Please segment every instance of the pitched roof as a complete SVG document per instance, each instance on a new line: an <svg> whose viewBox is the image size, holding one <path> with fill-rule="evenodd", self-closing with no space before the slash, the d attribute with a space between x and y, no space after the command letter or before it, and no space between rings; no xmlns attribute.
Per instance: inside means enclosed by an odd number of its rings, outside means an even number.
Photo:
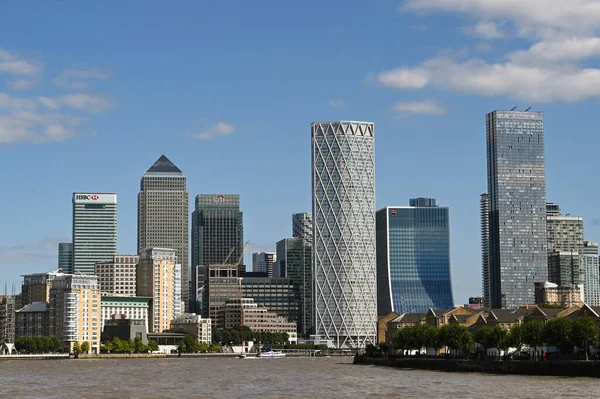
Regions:
<svg viewBox="0 0 600 399"><path fill-rule="evenodd" d="M517 322L519 318L522 318L528 311L525 309L493 309L489 311L495 318L498 323L504 323Z"/></svg>
<svg viewBox="0 0 600 399"><path fill-rule="evenodd" d="M444 314L454 309L452 308L448 308L450 309L430 309L435 317L439 317Z"/></svg>
<svg viewBox="0 0 600 399"><path fill-rule="evenodd" d="M163 154L147 171L146 173L176 173L180 174L183 172L177 167Z"/></svg>
<svg viewBox="0 0 600 399"><path fill-rule="evenodd" d="M47 309L47 303L45 302L34 302L30 304L29 304L22 308L16 311L17 312L19 313L24 312L45 312Z"/></svg>
<svg viewBox="0 0 600 399"><path fill-rule="evenodd" d="M396 322L411 323L415 323L419 322L425 318L426 317L426 313L405 313L392 321Z"/></svg>

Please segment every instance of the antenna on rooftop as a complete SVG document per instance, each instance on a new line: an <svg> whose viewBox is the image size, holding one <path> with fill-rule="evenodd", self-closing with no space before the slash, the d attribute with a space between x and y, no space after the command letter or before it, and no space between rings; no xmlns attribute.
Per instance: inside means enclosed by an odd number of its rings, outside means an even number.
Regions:
<svg viewBox="0 0 600 399"><path fill-rule="evenodd" d="M532 107L530 107L526 109L525 112L529 111Z"/></svg>
<svg viewBox="0 0 600 399"><path fill-rule="evenodd" d="M514 111L517 107L516 106L512 108L511 111Z"/></svg>

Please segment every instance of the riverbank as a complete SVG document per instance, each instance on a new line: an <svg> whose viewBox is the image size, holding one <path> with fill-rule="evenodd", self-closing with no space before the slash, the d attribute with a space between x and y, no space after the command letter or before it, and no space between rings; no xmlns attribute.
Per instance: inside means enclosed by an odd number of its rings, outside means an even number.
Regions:
<svg viewBox="0 0 600 399"><path fill-rule="evenodd" d="M356 356L353 364L384 366L405 369L430 370L434 371L483 373L546 376L593 377L600 378L600 361L521 361L484 360L480 361L452 359L419 358L371 358L364 356Z"/></svg>

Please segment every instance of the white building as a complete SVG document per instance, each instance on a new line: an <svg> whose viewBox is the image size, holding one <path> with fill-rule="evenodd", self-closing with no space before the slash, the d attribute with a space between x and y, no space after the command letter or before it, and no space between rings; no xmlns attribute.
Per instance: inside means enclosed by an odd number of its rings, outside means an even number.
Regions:
<svg viewBox="0 0 600 399"><path fill-rule="evenodd" d="M98 278L102 294L125 296L136 296L136 267L140 257L136 255L115 255L112 261L96 263L94 269L94 273Z"/></svg>
<svg viewBox="0 0 600 399"><path fill-rule="evenodd" d="M374 128L374 124L369 122L337 121L333 122L313 122L312 127L312 175L314 242L313 252L315 280L315 334L332 341L337 348L364 347L369 343L376 344L377 307L376 264Z"/></svg>
<svg viewBox="0 0 600 399"><path fill-rule="evenodd" d="M148 330L148 315L151 298L147 297L114 296L102 295L101 300L101 326L104 330L105 320L115 319L144 320L147 332Z"/></svg>
<svg viewBox="0 0 600 399"><path fill-rule="evenodd" d="M584 274L582 282L584 287L584 299L587 304L591 306L600 306L600 272L598 248L598 244L596 243L586 241L584 244L583 253L583 267L582 267Z"/></svg>

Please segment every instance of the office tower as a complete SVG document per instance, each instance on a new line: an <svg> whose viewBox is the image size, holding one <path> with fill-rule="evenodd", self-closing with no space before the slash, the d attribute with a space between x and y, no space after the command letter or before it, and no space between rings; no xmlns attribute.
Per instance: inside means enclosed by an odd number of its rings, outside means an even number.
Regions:
<svg viewBox="0 0 600 399"><path fill-rule="evenodd" d="M265 273L270 277L274 276L273 275L273 266L276 261L276 252L257 252L252 254L252 272Z"/></svg>
<svg viewBox="0 0 600 399"><path fill-rule="evenodd" d="M297 238L301 238L308 242L312 243L313 239L313 219L312 214L308 213L294 213L292 216L292 237Z"/></svg>
<svg viewBox="0 0 600 399"><path fill-rule="evenodd" d="M434 198L421 201L410 201L414 206L385 207L376 213L377 251L377 278L378 312L381 317L393 312L400 314L409 313L427 312L429 308L438 309L448 309L453 307L450 266L449 222L449 208L436 206Z"/></svg>
<svg viewBox="0 0 600 399"><path fill-rule="evenodd" d="M241 280L241 298L252 298L259 306L263 306L272 312L291 321L298 322L300 315L299 303L295 293L294 286L291 279L287 278L255 277L244 276Z"/></svg>
<svg viewBox="0 0 600 399"><path fill-rule="evenodd" d="M374 124L367 122L338 121L334 122L316 122L312 124L312 175L314 238L313 252L315 280L315 330L323 339L332 340L335 347L363 347L369 343L376 344L377 306L376 299L375 194Z"/></svg>
<svg viewBox="0 0 600 399"><path fill-rule="evenodd" d="M490 305L494 308L516 308L534 302L534 283L547 281L546 207L545 202L546 192L544 150L544 137L543 116L541 112L503 111L494 111L486 115L489 222Z"/></svg>
<svg viewBox="0 0 600 399"><path fill-rule="evenodd" d="M73 263L72 274L94 274L94 263L111 260L116 253L117 247L117 193L73 193Z"/></svg>
<svg viewBox="0 0 600 399"><path fill-rule="evenodd" d="M563 215L558 204L546 204L547 213L546 220L548 265L549 281L561 285L570 284L579 285L584 274L583 270L579 270L583 265L584 232L583 223L583 218L569 215ZM572 270L576 264L578 270ZM573 260L574 255L579 259Z"/></svg>
<svg viewBox="0 0 600 399"><path fill-rule="evenodd" d="M39 273L23 275L23 279L21 295L23 305L30 304L36 302L49 302L49 291L52 286L52 282L57 276L65 274L57 271L55 272Z"/></svg>
<svg viewBox="0 0 600 399"><path fill-rule="evenodd" d="M62 342L65 350L72 351L75 343L90 342L90 353L99 353L101 334L101 310L100 291L97 281L97 277L92 275L79 275L57 274L53 280L49 293L48 313L49 319L49 334Z"/></svg>
<svg viewBox="0 0 600 399"><path fill-rule="evenodd" d="M428 198L418 197L420 198L409 199L409 206L414 207L436 207L436 200L432 198Z"/></svg>
<svg viewBox="0 0 600 399"><path fill-rule="evenodd" d="M586 303L591 306L600 306L600 270L598 250L598 244L593 242L585 241L583 251L583 274L584 298Z"/></svg>
<svg viewBox="0 0 600 399"><path fill-rule="evenodd" d="M95 274L98 278L100 288L103 295L136 296L136 267L139 261L139 256L135 255L116 255L112 261L96 263L95 268Z"/></svg>
<svg viewBox="0 0 600 399"><path fill-rule="evenodd" d="M190 309L198 314L203 307L202 303L205 274L205 267L209 265L227 264L238 265L243 262L243 214L240 210L240 197L236 194L201 194L195 197L195 209L192 215L192 296L190 303Z"/></svg>
<svg viewBox="0 0 600 399"><path fill-rule="evenodd" d="M182 286L181 265L177 263L176 249L162 248L145 248L140 253L140 259L137 268L137 275L136 282L137 296L152 298L152 305L149 313L149 332L160 333L170 328L170 321L175 317L183 313L182 306Z"/></svg>
<svg viewBox="0 0 600 399"><path fill-rule="evenodd" d="M212 265L208 264L205 269L205 280L202 292L203 297L202 304L202 314L211 319L214 325L218 325L218 319L221 309L225 304L228 299L241 298L241 273L239 265Z"/></svg>
<svg viewBox="0 0 600 399"><path fill-rule="evenodd" d="M58 252L58 268L64 273L73 273L73 243L59 243Z"/></svg>
<svg viewBox="0 0 600 399"><path fill-rule="evenodd" d="M182 285L182 295L185 305L189 292L189 196L186 190L186 178L181 171L163 154L142 177L140 191L138 195L138 242L137 249L139 254L146 248L150 247L159 248L171 248L176 250L177 263L181 265Z"/></svg>
<svg viewBox="0 0 600 399"><path fill-rule="evenodd" d="M489 256L489 206L488 195L485 193L480 195L480 218L481 240L482 283L483 305L486 307L490 307L490 292L491 288L490 283Z"/></svg>
<svg viewBox="0 0 600 399"><path fill-rule="evenodd" d="M299 316L297 320L298 328L298 333L306 338L313 333L313 303L314 290L312 264L312 242L299 237L295 238L288 238L281 240L276 244L277 252L277 260L274 266L274 273L275 277L287 277L293 283L296 298L299 305Z"/></svg>

